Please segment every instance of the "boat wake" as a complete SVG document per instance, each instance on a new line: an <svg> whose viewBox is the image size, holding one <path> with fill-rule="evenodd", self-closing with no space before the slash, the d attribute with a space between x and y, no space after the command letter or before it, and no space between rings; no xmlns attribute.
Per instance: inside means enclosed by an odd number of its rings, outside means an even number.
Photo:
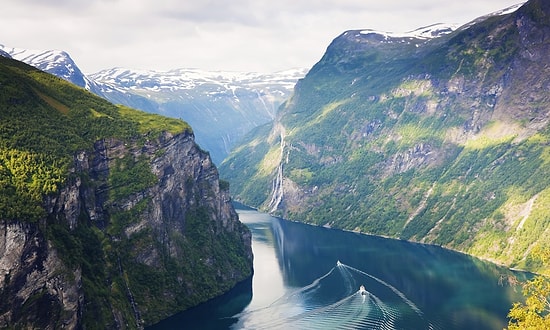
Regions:
<svg viewBox="0 0 550 330"><path fill-rule="evenodd" d="M391 285L373 275L339 262L326 274L316 279L309 285L291 292L281 297L268 306L260 309L242 312L238 317L239 321L234 325L235 329L405 329L438 329L430 323L419 308L401 292Z"/></svg>

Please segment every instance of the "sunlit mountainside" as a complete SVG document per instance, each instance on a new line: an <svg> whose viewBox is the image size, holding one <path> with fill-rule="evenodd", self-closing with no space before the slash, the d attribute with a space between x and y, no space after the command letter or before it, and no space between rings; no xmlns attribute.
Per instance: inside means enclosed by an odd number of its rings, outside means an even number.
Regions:
<svg viewBox="0 0 550 330"><path fill-rule="evenodd" d="M122 323L131 328L142 328L226 292L252 274L252 255L249 230L239 220L230 200L227 182L221 181L209 155L196 145L191 127L186 122L113 104L66 81L16 60L0 57L0 223L0 275L3 279L0 288L0 327L53 329L62 328L118 328Z"/></svg>
<svg viewBox="0 0 550 330"><path fill-rule="evenodd" d="M445 246L511 266L536 269L538 265L526 256L534 246L548 246L550 225L550 128L550 97L548 93L550 82L550 4L535 0L478 19L455 30L445 28L443 33L394 35L366 30L346 31L333 41L322 58L297 85L293 95L272 123L258 129L221 164L221 174L231 182L232 193L238 200L289 219L350 230Z"/></svg>

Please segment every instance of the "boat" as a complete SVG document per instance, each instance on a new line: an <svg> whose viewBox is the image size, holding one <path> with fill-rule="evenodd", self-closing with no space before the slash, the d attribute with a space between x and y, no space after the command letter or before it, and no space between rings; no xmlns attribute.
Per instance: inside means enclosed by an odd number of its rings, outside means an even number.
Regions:
<svg viewBox="0 0 550 330"><path fill-rule="evenodd" d="M365 285L361 285L359 289L359 293L364 296L367 295L367 292L364 286Z"/></svg>

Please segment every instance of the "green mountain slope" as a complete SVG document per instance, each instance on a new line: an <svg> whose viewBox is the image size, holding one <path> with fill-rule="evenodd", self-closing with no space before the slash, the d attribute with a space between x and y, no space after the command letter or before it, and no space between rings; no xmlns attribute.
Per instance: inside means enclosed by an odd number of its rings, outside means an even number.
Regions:
<svg viewBox="0 0 550 330"><path fill-rule="evenodd" d="M251 275L252 259L249 230L240 222L230 202L227 183L219 181L217 170L208 155L195 144L192 130L185 122L114 105L69 83L19 62L0 57L0 227L0 328L141 328L220 294Z"/></svg>
<svg viewBox="0 0 550 330"><path fill-rule="evenodd" d="M295 94L284 106L276 122L257 131L220 166L221 176L231 181L233 194L244 203L262 208L289 219L350 230L441 245L509 265L532 269L538 268L526 255L534 245L549 245L550 211L550 131L548 125L550 105L548 90L550 83L550 4L532 0L511 14L488 16L447 35L432 39L408 38L387 38L378 34L349 30L333 41L323 57L297 85Z"/></svg>
<svg viewBox="0 0 550 330"><path fill-rule="evenodd" d="M23 64L1 57L0 85L2 89L0 100L2 107L0 126L0 132L2 191L0 198L9 200L0 202L0 214L7 219L24 219L28 221L36 221L45 214L42 208L42 195L55 193L65 182L72 160L73 154L80 150L91 150L95 141L109 137L124 139L135 137L140 131L158 134L164 129L170 130L175 134L192 130L185 122L154 116L146 116L139 112L128 109L122 109L90 95L68 83ZM140 122L133 117L134 114L142 116Z"/></svg>

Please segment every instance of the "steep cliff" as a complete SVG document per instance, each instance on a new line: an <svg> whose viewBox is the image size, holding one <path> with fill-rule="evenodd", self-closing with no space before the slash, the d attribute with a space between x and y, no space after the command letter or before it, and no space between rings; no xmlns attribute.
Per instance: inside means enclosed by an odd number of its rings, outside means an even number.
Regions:
<svg viewBox="0 0 550 330"><path fill-rule="evenodd" d="M527 255L535 245L548 246L550 242L545 234L550 228L548 209L550 192L549 153L550 130L549 68L550 8L546 1L532 0L521 6L483 17L450 33L439 34L435 37L385 35L369 30L346 31L333 41L322 58L297 85L294 94L279 114L276 124L262 128L242 145L220 166L221 175L231 181L234 196L247 204L262 207L286 218L339 228L441 245L514 266L537 269Z"/></svg>
<svg viewBox="0 0 550 330"><path fill-rule="evenodd" d="M231 204L227 183L219 180L218 173L209 156L195 144L192 131L185 123L112 105L67 83L12 60L0 59L0 83L5 93L1 96L0 189L0 328L141 328L220 294L251 275L252 259L249 231L239 220Z"/></svg>

